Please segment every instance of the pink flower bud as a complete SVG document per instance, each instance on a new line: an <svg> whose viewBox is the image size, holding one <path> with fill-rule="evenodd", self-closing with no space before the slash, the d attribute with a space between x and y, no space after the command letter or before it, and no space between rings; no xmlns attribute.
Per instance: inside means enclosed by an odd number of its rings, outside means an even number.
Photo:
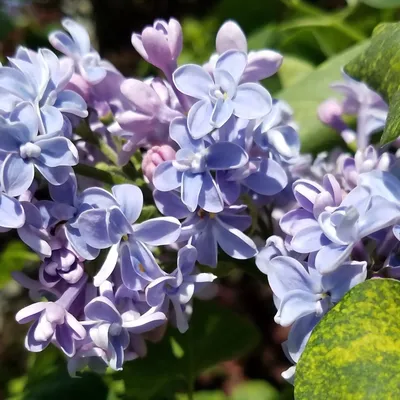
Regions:
<svg viewBox="0 0 400 400"><path fill-rule="evenodd" d="M157 166L165 161L174 160L176 152L171 146L167 145L162 145L160 146L154 146L148 150L144 157L143 156L142 167L143 175L147 178L150 183L152 182L154 172Z"/></svg>

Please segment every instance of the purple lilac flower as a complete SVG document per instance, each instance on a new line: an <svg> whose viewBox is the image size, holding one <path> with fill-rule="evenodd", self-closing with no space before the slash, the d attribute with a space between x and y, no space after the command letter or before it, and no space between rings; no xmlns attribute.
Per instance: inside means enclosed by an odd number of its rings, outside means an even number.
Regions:
<svg viewBox="0 0 400 400"><path fill-rule="evenodd" d="M66 228L64 224L56 229L55 235L51 240L51 250L50 254L39 267L39 281L45 286L50 288L56 286L60 281L64 281L69 284L72 285L78 282L84 274L84 259L76 254L72 248L66 237Z"/></svg>
<svg viewBox="0 0 400 400"><path fill-rule="evenodd" d="M177 268L169 274L160 274L159 278L153 280L146 288L146 298L149 305L155 307L159 307L164 310L171 301L174 310L177 326L180 332L183 333L189 328L188 323L182 306L186 305L192 298L196 291L196 287L202 284L213 282L217 277L210 273L193 273L197 256L197 249L191 245L187 245L179 250L177 260Z"/></svg>
<svg viewBox="0 0 400 400"><path fill-rule="evenodd" d="M69 34L62 31L54 31L49 36L49 40L53 47L73 60L77 71L84 79L92 84L96 84L100 82L106 77L107 69L112 68L108 62L101 59L97 51L92 48L89 35L85 28L73 20L68 18L64 18L61 23L64 28Z"/></svg>
<svg viewBox="0 0 400 400"><path fill-rule="evenodd" d="M59 136L61 127L52 125L48 135L38 135L39 122L32 103L22 102L12 112L9 120L0 117L0 129L2 137L0 145L0 152L6 156L1 166L0 178L3 191L12 196L18 196L25 192L33 183L35 167L51 184L59 185L67 181L72 166L78 164L78 153L72 142L67 138Z"/></svg>
<svg viewBox="0 0 400 400"><path fill-rule="evenodd" d="M223 200L220 192L209 170L233 170L241 167L245 165L248 159L246 152L239 146L234 143L226 142L218 142L207 145L205 141L201 139L193 139L189 133L186 124L186 119L182 118L178 118L171 122L170 131L170 136L179 145L180 149L176 154L176 160L167 161L159 165L154 172L153 183L157 190L168 192L180 188L181 196L183 202L192 213L199 206L205 210L211 212L220 212L223 208Z"/></svg>
<svg viewBox="0 0 400 400"><path fill-rule="evenodd" d="M177 66L176 62L182 50L182 31L181 26L178 21L172 18L167 22L161 19L155 20L154 25L145 27L141 34L133 33L131 38L133 46L144 59L151 64L159 68L164 72L166 76L170 76Z"/></svg>
<svg viewBox="0 0 400 400"><path fill-rule="evenodd" d="M85 240L83 239L76 222L81 213L89 209L96 208L105 208L113 206L117 204L113 196L104 189L96 187L91 187L78 194L76 176L72 172L64 184L57 186L49 185L49 189L50 195L53 201L41 201L36 204L40 209L46 227L51 228L61 222L65 224L65 232L66 240L64 245L70 245L75 252L82 258L88 260L94 259L99 255L99 250L87 244Z"/></svg>
<svg viewBox="0 0 400 400"><path fill-rule="evenodd" d="M241 78L241 83L248 82L257 82L273 75L277 72L283 61L283 56L275 51L264 49L266 50L250 51L248 54L248 59L246 67ZM238 24L233 21L227 21L222 25L217 34L216 39L216 50L219 55L229 50L236 50L247 53L247 39ZM210 62L205 67L211 74L214 69L219 56L215 54L211 56Z"/></svg>
<svg viewBox="0 0 400 400"><path fill-rule="evenodd" d="M344 82L338 82L331 85L334 90L345 96L345 99L340 104L338 101L330 99L321 104L318 111L321 120L335 129L340 132L346 143L351 144L356 141L358 150L363 150L368 146L371 136L384 128L388 112L388 106L380 96L369 88L366 84L354 80L343 72L343 76ZM346 124L343 118L344 115L355 115L357 118L357 127L355 132Z"/></svg>
<svg viewBox="0 0 400 400"><path fill-rule="evenodd" d="M379 155L378 151L371 145L370 145L363 150L357 150L356 154L352 157L345 154L338 158L337 165L338 172L342 178L345 189L350 190L357 186L360 174L374 170L388 171L395 165L396 158L393 154L386 152Z"/></svg>
<svg viewBox="0 0 400 400"><path fill-rule="evenodd" d="M149 331L165 323L166 317L164 313L158 311L154 308L149 309L149 311L141 315L135 310L127 310L121 313L119 312L115 303L115 297L111 291L107 291L106 295L102 295L95 298L86 305L84 311L86 319L83 323L89 330L89 334L94 344L99 348L105 351L110 367L116 370L122 369L125 350L128 346L130 341L130 333L139 334Z"/></svg>
<svg viewBox="0 0 400 400"><path fill-rule="evenodd" d="M324 178L324 188L310 181L301 180L294 182L293 191L297 201L302 207L289 212L280 220L280 225L283 231L289 235L288 240L292 249L300 253L312 253L317 252L315 262L316 267L319 272L325 274L333 271L341 265L350 255L355 245L363 238L392 225L400 218L399 205L390 201L379 195L374 195L374 189L370 188L367 184L356 187L340 202L342 193L339 185L333 177L328 175ZM368 172L364 181L368 182Z"/></svg>
<svg viewBox="0 0 400 400"><path fill-rule="evenodd" d="M79 94L65 89L73 73L72 65L68 61L60 62L56 55L47 49L40 49L38 53L32 51L22 47L17 50L15 58L9 58L11 67L0 67L0 87L2 94L0 108L9 113L19 102L30 102L33 107L38 118L39 133L45 134L58 129L63 125L63 119L67 119L67 115L71 114L84 119L88 115L85 102Z"/></svg>
<svg viewBox="0 0 400 400"><path fill-rule="evenodd" d="M212 131L224 125L233 114L238 117L251 120L261 118L270 112L272 105L272 99L267 90L257 83L239 83L247 64L247 54L234 50L229 50L219 56L212 78L202 67L192 64L185 65L178 68L173 75L174 82L179 91L198 100L190 109L187 122L190 133L194 139L199 139Z"/></svg>
<svg viewBox="0 0 400 400"><path fill-rule="evenodd" d="M255 129L254 136L254 140L259 147L263 150L270 150L284 161L288 162L298 159L300 152L300 139L297 132L289 123L289 121L285 121L285 115L283 112L281 102L275 102L270 113L266 115L259 126Z"/></svg>
<svg viewBox="0 0 400 400"><path fill-rule="evenodd" d="M287 186L288 180L287 174L280 164L271 158L252 157L245 166L234 170L226 171L217 171L216 176L216 181L223 199L226 204L234 204L238 199L240 194L251 191L264 196L272 196L278 194Z"/></svg>
<svg viewBox="0 0 400 400"><path fill-rule="evenodd" d="M48 346L51 341L58 345L65 354L70 357L75 354L76 346L76 342L85 338L86 332L84 328L68 310L72 303L78 295L87 281L83 279L76 284L69 287L57 301L53 302L41 302L32 304L24 308L17 313L16 318L17 322L22 324L30 322L33 322L26 336L25 345L28 350L34 352L39 352Z"/></svg>
<svg viewBox="0 0 400 400"><path fill-rule="evenodd" d="M97 287L110 276L115 268L120 252L120 248L124 245L129 246L131 252L137 263L145 268L154 266L155 262L153 255L145 245L157 246L162 245L167 245L175 242L179 235L181 227L177 218L169 217L156 218L138 224L134 222L139 218L143 205L143 196L141 190L135 185L123 184L112 187L113 196L117 205L107 208L91 209L81 213L76 223L83 238L89 246L98 249L105 249L111 247L106 260L94 279L94 283Z"/></svg>
<svg viewBox="0 0 400 400"><path fill-rule="evenodd" d="M182 116L180 108L175 104L171 103L171 95L170 90L163 82L156 79L148 83L142 82L135 79L127 79L121 85L121 92L131 103L131 107L117 115L116 119L124 132L120 134L127 142L123 147L123 151L127 153L123 159L127 161L129 158L140 145L148 145L167 144L169 141L169 127L171 122L174 118Z"/></svg>
<svg viewBox="0 0 400 400"><path fill-rule="evenodd" d="M20 202L12 197L8 196L4 193L0 193L0 226L1 232L5 232L9 229L20 228L24 226L26 218L24 209Z"/></svg>
<svg viewBox="0 0 400 400"><path fill-rule="evenodd" d="M241 213L247 208L244 206L235 206L225 207L224 210L218 213L209 213L200 208L196 209L194 212L190 212L181 200L176 192L162 192L156 190L153 194L156 205L162 214L167 215L171 215L179 219L185 219L182 223L182 230L177 242L188 242L194 246L197 250L197 259L201 264L216 267L218 258L218 245L227 254L231 257L237 259L246 259L254 257L257 253L257 249L255 243L242 232L251 226L251 217Z"/></svg>

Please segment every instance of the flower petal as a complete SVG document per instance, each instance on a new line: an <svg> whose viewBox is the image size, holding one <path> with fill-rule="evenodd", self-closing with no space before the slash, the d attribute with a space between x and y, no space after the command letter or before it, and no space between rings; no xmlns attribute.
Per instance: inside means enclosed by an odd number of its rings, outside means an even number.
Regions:
<svg viewBox="0 0 400 400"><path fill-rule="evenodd" d="M113 195L117 200L120 206L121 211L123 212L130 224L134 223L139 217L142 210L143 204L143 195L141 190L137 186L129 184L122 184L113 186L112 191Z"/></svg>
<svg viewBox="0 0 400 400"><path fill-rule="evenodd" d="M147 244L157 246L162 245L166 245L174 243L178 238L180 234L181 226L180 222L176 218L170 217L161 217L159 218L154 218L151 220L145 221L139 224L134 225L133 228L134 234L137 239L138 240Z"/></svg>
<svg viewBox="0 0 400 400"><path fill-rule="evenodd" d="M211 122L211 117L213 113L213 106L209 98L198 101L190 108L188 115L187 123L190 133L194 139L199 139L211 132L214 128Z"/></svg>
<svg viewBox="0 0 400 400"><path fill-rule="evenodd" d="M9 154L4 161L1 167L1 185L3 189L8 195L13 196L18 196L22 194L27 190L28 190L33 181L34 177L34 168L33 164L22 159L19 155L13 154Z"/></svg>
<svg viewBox="0 0 400 400"><path fill-rule="evenodd" d="M112 245L103 264L98 272L94 278L93 281L94 286L99 287L102 283L106 281L108 277L112 274L116 266L118 260L120 243L119 242L113 245Z"/></svg>
<svg viewBox="0 0 400 400"><path fill-rule="evenodd" d="M173 190L177 188L181 185L182 177L182 172L179 172L173 165L172 161L166 161L159 165L158 165L154 172L153 179L153 183L156 188L161 191L169 191Z"/></svg>
<svg viewBox="0 0 400 400"><path fill-rule="evenodd" d="M85 306L84 311L85 315L89 320L96 321L105 321L111 323L109 324L115 323L119 324L123 322L122 321L120 314L113 303L106 297L102 296L98 296L92 300Z"/></svg>
<svg viewBox="0 0 400 400"><path fill-rule="evenodd" d="M0 226L3 228L19 228L23 226L25 222L26 215L25 214L24 209L19 202L15 199L4 194L0 195Z"/></svg>
<svg viewBox="0 0 400 400"><path fill-rule="evenodd" d="M35 142L41 149L41 154L39 158L40 162L49 167L64 166L72 166L77 164L79 159L78 152L76 148L72 142L68 139L64 137L57 137L49 139L42 139Z"/></svg>
<svg viewBox="0 0 400 400"><path fill-rule="evenodd" d="M215 224L213 226L213 230L215 233L216 239L219 245L224 251L227 254L233 258L238 259L246 259L254 257L257 253L257 248L254 242L246 235L237 229L232 227L217 219Z"/></svg>
<svg viewBox="0 0 400 400"><path fill-rule="evenodd" d="M206 211L213 213L217 213L222 211L224 206L222 196L210 172L206 171L203 175L203 181L200 192L198 200L198 205Z"/></svg>
<svg viewBox="0 0 400 400"><path fill-rule="evenodd" d="M247 56L244 52L236 50L227 50L221 55L219 57L216 63L216 69L220 69L229 73L233 78L237 85L238 84L245 69L247 64Z"/></svg>
<svg viewBox="0 0 400 400"><path fill-rule="evenodd" d="M209 95L209 91L214 84L214 83L211 77L203 68L198 65L192 64L188 64L180 67L173 73L173 80L178 90L185 94L198 99L208 99Z"/></svg>
<svg viewBox="0 0 400 400"><path fill-rule="evenodd" d="M191 212L194 212L198 205L200 192L202 188L204 176L208 173L207 172L203 173L199 173L195 174L187 171L183 173L181 193L181 197L182 201L187 207Z"/></svg>
<svg viewBox="0 0 400 400"><path fill-rule="evenodd" d="M206 161L208 169L217 170L225 170L239 168L245 165L248 160L248 156L244 149L243 149L238 145L234 143L224 142L218 142L213 144L207 148L207 156Z"/></svg>
<svg viewBox="0 0 400 400"><path fill-rule="evenodd" d="M260 85L255 83L245 83L238 86L235 97L231 100L234 104L234 110L233 112L237 117L247 119L255 119L262 118L270 112L272 107L272 98L268 91Z"/></svg>

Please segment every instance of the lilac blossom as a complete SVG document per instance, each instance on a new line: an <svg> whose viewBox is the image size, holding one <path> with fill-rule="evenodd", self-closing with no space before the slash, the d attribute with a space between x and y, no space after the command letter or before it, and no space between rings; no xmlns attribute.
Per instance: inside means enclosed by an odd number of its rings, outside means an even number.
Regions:
<svg viewBox="0 0 400 400"><path fill-rule="evenodd" d="M158 311L154 308L150 308L147 312L141 315L134 309L125 311L120 314L115 303L115 298L112 292L108 290L103 294L90 301L85 307L84 311L86 319L83 323L89 330L89 334L94 344L99 348L105 351L110 367L116 370L121 370L124 360L124 354L130 342L130 333L139 334L149 331L165 323L167 317L163 313ZM107 282L105 282L107 288Z"/></svg>
<svg viewBox="0 0 400 400"><path fill-rule="evenodd" d="M350 255L356 244L363 238L392 225L400 218L399 205L373 193L374 189L361 185L354 189L341 201L342 192L338 183L332 176L327 175L324 179L324 188L310 181L300 180L294 183L293 192L301 208L289 212L281 218L280 225L283 231L289 235L288 240L292 249L300 253L312 253L317 252L315 262L316 267L319 272L325 274L333 271L341 265ZM363 175L368 182L368 173Z"/></svg>
<svg viewBox="0 0 400 400"><path fill-rule="evenodd" d="M20 202L12 197L8 196L4 193L0 193L0 227L2 232L9 230L7 229L19 228L23 227L26 221L26 217L24 209Z"/></svg>
<svg viewBox="0 0 400 400"><path fill-rule="evenodd" d="M140 55L149 63L159 68L168 76L175 70L177 65L176 62L182 50L182 46L183 42L182 37L182 28L178 21L172 18L167 22L161 19L155 20L154 25L145 27L141 34L133 33L131 40L133 46Z"/></svg>
<svg viewBox="0 0 400 400"><path fill-rule="evenodd" d="M394 166L396 159L395 155L387 152L380 154L378 152L371 144L363 150L357 150L354 157L344 154L337 160L337 167L338 171L343 180L343 184L346 189L351 190L357 186L360 174L374 170L389 171Z"/></svg>
<svg viewBox="0 0 400 400"><path fill-rule="evenodd" d="M38 206L44 219L44 224L47 228L51 228L61 222L64 223L65 235L65 239L61 238L64 247L70 246L81 258L89 260L95 259L99 255L99 250L87 244L83 238L76 224L77 220L81 213L89 209L102 207L105 208L113 206L117 204L113 196L104 189L96 187L90 187L78 194L77 182L75 176L72 172L64 184L58 186L50 185L49 187L50 195L53 201L42 201L37 203ZM57 242L61 239L57 237Z"/></svg>
<svg viewBox="0 0 400 400"><path fill-rule="evenodd" d="M261 118L270 112L272 105L272 99L267 90L257 83L239 83L247 64L247 54L234 50L229 50L218 57L213 74L213 79L201 66L190 64L179 67L173 74L174 83L180 92L199 100L190 109L187 122L189 131L194 139L199 139L212 131L223 126L233 114L238 117L251 120Z"/></svg>
<svg viewBox="0 0 400 400"><path fill-rule="evenodd" d="M273 196L280 192L287 186L288 180L287 174L281 165L271 158L252 157L247 164L240 168L228 171L217 171L216 176L216 181L224 202L228 204L234 204L243 192L251 191L264 196Z"/></svg>
<svg viewBox="0 0 400 400"><path fill-rule="evenodd" d="M272 76L277 72L283 61L283 56L280 54L272 50L264 49L265 50L251 51L248 54L248 62L241 78L241 82L256 82ZM236 50L247 53L247 39L238 24L233 21L226 21L220 28L216 37L216 50L219 55L229 50ZM218 59L218 55L214 54L211 58L209 63L204 67L211 72L212 72Z"/></svg>
<svg viewBox="0 0 400 400"><path fill-rule="evenodd" d="M120 113L116 116L116 120L123 130L119 135L124 138L127 142L122 149L124 153L121 159L121 164L125 164L140 145L152 144L150 145L165 144L169 142L169 125L173 119L182 115L180 108L170 99L174 96L171 92L171 89L163 82L155 79L147 83L134 79L127 79L121 85L121 91L124 97L131 102L132 107Z"/></svg>
<svg viewBox="0 0 400 400"><path fill-rule="evenodd" d="M60 62L56 55L47 49L40 49L37 53L22 47L17 50L15 58L9 58L11 67L0 67L0 87L2 94L0 108L9 113L19 102L30 102L33 107L38 118L38 126L40 134L45 134L56 129L63 125L63 120L71 114L80 118L84 118L88 115L85 102L81 96L76 93L65 88L73 73L72 65L68 61Z"/></svg>
<svg viewBox="0 0 400 400"><path fill-rule="evenodd" d="M44 259L43 263L39 266L39 279L42 284L47 287L53 287L61 281L64 281L69 284L72 285L78 282L85 273L83 259L74 252L66 237L65 230L65 225L57 229L56 234L57 236L51 240L51 253L49 257Z"/></svg>
<svg viewBox="0 0 400 400"><path fill-rule="evenodd" d="M246 259L254 257L257 253L257 249L254 243L248 236L243 233L251 224L251 216L242 214L246 206L235 206L225 207L223 211L218 213L209 213L200 208L196 209L194 212L190 212L175 192L162 192L156 190L153 195L156 204L161 213L165 215L171 215L179 219L185 219L182 223L182 230L177 242L185 242L189 241L197 250L197 258L200 264L216 267L218 258L218 246L231 257L237 259Z"/></svg>
<svg viewBox="0 0 400 400"><path fill-rule="evenodd" d="M72 166L78 163L78 151L70 140L57 134L61 132L54 126L55 131L51 131L49 135L38 135L39 122L33 105L27 102L22 102L12 112L9 120L0 117L0 128L2 139L0 146L0 152L6 156L1 166L0 178L3 191L12 196L17 196L25 192L33 183L35 167L51 184L59 185L67 181Z"/></svg>
<svg viewBox="0 0 400 400"><path fill-rule="evenodd" d="M25 345L28 350L34 352L39 352L48 346L51 341L55 342L67 356L71 357L75 354L76 346L76 342L85 338L86 332L84 328L68 310L72 303L78 295L87 281L83 279L76 284L69 287L57 301L53 302L41 302L32 304L24 308L17 313L16 318L17 322L24 324L24 323L33 322L26 336Z"/></svg>
<svg viewBox="0 0 400 400"><path fill-rule="evenodd" d="M111 67L109 63L101 59L97 51L92 48L89 35L85 28L73 20L68 18L64 18L61 23L64 28L69 34L62 31L54 31L49 36L49 40L53 47L74 61L77 72L88 82L92 84L96 84L100 82L106 77L107 71Z"/></svg>
<svg viewBox="0 0 400 400"><path fill-rule="evenodd" d="M135 224L140 215L143 205L143 196L141 191L136 185L123 184L112 187L113 196L117 205L104 209L91 209L81 213L76 223L83 238L89 246L98 249L105 249L111 247L106 260L94 279L94 283L97 287L110 276L115 268L119 255L121 246L126 242L134 256L146 269L148 265L154 266L155 260L146 245L166 245L175 242L179 235L181 227L179 222L176 218L170 217L155 218L141 223Z"/></svg>
<svg viewBox="0 0 400 400"><path fill-rule="evenodd" d="M171 123L170 130L170 137L179 145L180 149L176 154L176 160L168 161L164 162L157 167L154 173L153 183L157 190L168 192L180 188L181 196L183 202L192 213L199 206L205 210L211 212L218 212L223 210L223 201L219 190L209 170L233 170L241 167L245 165L248 159L246 152L239 146L234 143L226 142L218 142L207 145L205 141L201 139L193 139L189 133L186 124L186 119L182 118L177 118Z"/></svg>
<svg viewBox="0 0 400 400"><path fill-rule="evenodd" d="M296 130L290 125L289 121L285 121L285 115L283 112L280 102L276 102L273 106L271 112L265 116L260 125L255 129L254 136L254 140L259 147L263 150L270 150L284 161L288 162L298 159L300 152L300 139Z"/></svg>
<svg viewBox="0 0 400 400"><path fill-rule="evenodd" d="M192 298L198 287L202 287L201 284L213 282L217 277L210 273L194 273L195 264L197 257L197 249L191 245L187 245L179 250L177 260L177 268L169 274L160 274L159 278L153 280L146 288L146 299L150 306L165 308L170 301L174 309L177 326L180 332L183 333L188 329L188 323L182 307L188 303Z"/></svg>
<svg viewBox="0 0 400 400"><path fill-rule="evenodd" d="M318 112L321 120L325 123L341 133L341 135L347 144L353 144L355 141L359 150L363 150L368 146L371 136L384 128L388 112L388 106L380 96L369 88L366 84L356 81L342 71L343 82L336 82L330 86L335 90L346 97L341 103L331 98L320 105ZM357 117L357 127L355 131L348 126L342 117L345 115L353 115Z"/></svg>

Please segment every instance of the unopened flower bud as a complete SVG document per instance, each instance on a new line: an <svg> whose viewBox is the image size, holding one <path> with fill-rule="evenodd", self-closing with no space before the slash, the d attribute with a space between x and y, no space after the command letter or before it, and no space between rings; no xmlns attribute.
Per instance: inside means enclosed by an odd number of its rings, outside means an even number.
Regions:
<svg viewBox="0 0 400 400"><path fill-rule="evenodd" d="M144 176L148 179L149 182L152 182L154 172L157 166L166 161L175 159L175 150L171 146L167 145L163 145L161 146L155 146L148 150L143 159L142 164L142 168Z"/></svg>

